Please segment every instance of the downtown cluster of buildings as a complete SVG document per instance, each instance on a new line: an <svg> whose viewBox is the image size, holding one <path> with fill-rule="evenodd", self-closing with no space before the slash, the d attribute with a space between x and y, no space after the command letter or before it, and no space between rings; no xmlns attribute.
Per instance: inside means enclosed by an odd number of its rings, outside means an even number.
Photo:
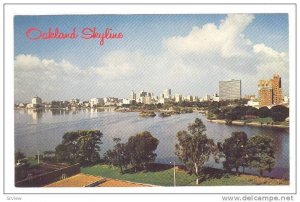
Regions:
<svg viewBox="0 0 300 202"><path fill-rule="evenodd" d="M168 102L178 102L176 103L183 102L197 102L201 101L205 99L205 97L199 99L198 96L194 96L190 95L184 96L181 94L175 93L177 94L172 95L172 93L171 89L165 89L159 96L155 96L153 92L145 92L143 89L141 92L137 93L133 91L132 90L128 98L124 99L123 100L123 104L141 103L146 104L164 104Z"/></svg>
<svg viewBox="0 0 300 202"><path fill-rule="evenodd" d="M88 101L81 101L75 98L69 101L53 101L50 103L43 103L41 98L37 97L33 97L31 103L25 104L21 103L15 107L20 108L72 108L108 106L121 106L125 104L133 104L137 103L148 104L158 104L187 102L193 102L214 101L216 102L228 100L239 100L242 98L241 94L242 90L241 85L241 80L235 80L234 79L227 81L219 81L219 93L212 96L207 95L201 98L197 96L188 95L184 96L181 94L177 93L173 95L171 89L165 89L159 96L155 96L153 92L147 92L143 90L138 93L132 91L127 98L121 99L113 97L93 98ZM255 95L248 95L244 97L244 98L249 100L247 105L252 106L258 108L264 106L270 107L276 105L281 105L279 104L288 105L289 100L287 96L283 96L282 88L281 83L281 78L279 74L275 74L272 79L268 80L260 80L258 83L258 98L255 97Z"/></svg>

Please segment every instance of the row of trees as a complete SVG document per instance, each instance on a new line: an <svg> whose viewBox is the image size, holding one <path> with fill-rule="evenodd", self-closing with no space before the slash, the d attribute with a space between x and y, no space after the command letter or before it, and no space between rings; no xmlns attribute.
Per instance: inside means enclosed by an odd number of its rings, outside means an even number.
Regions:
<svg viewBox="0 0 300 202"><path fill-rule="evenodd" d="M274 149L273 140L266 136L254 136L248 139L246 132L233 132L229 138L225 139L224 143L214 143L213 139L209 139L206 134L206 128L201 119L197 118L194 123L190 124L188 127L188 131L181 131L177 133L178 142L176 145L176 154L181 161L183 162L190 174L194 174L197 176L196 183L198 184L200 180L204 180L203 169L205 164L210 158L214 158L217 162L222 159L224 159L223 164L224 168L230 172L235 168L237 175L239 172L239 168L242 167L244 171L244 167L257 168L262 176L264 171L271 171L275 164Z"/></svg>
<svg viewBox="0 0 300 202"><path fill-rule="evenodd" d="M100 162L100 145L102 144L102 140L103 134L98 130L81 130L64 133L62 143L55 148L55 152L48 151L44 153L45 159L58 161L59 162L80 163L83 165L94 164ZM158 145L159 141L150 134L152 133L145 131L130 137L126 143L122 143L120 138L112 138L115 144L113 149L107 151L104 155L104 160L108 163L120 167L122 173L129 166L135 170L135 171L140 168L145 169L147 168L148 164L154 161L156 157L156 153L154 153Z"/></svg>
<svg viewBox="0 0 300 202"><path fill-rule="evenodd" d="M212 118L214 117L218 119L235 120L239 120L243 119L248 116L249 117L258 117L263 118L270 117L276 122L280 122L284 121L288 116L289 118L289 110L286 106L278 105L274 106L270 109L267 107L262 107L258 109L250 106L246 106L226 107L228 106L223 107L219 107L216 105L212 105L208 107L209 116L208 117Z"/></svg>

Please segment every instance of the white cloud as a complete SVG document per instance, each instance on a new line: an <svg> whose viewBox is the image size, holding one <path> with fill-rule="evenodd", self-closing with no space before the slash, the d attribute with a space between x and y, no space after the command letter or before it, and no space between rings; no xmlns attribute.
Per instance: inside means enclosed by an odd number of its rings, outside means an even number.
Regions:
<svg viewBox="0 0 300 202"><path fill-rule="evenodd" d="M192 31L186 36L176 36L165 40L165 45L169 51L177 55L192 54L220 54L221 56L226 58L236 56L247 56L250 48L251 50L251 42L247 39L246 39L242 33L247 26L251 23L254 18L254 15L240 14L231 14L224 20L223 20L219 26L210 23L205 25L201 27L193 27Z"/></svg>
<svg viewBox="0 0 300 202"><path fill-rule="evenodd" d="M101 58L100 63L101 61L101 65L94 68L93 69L97 75L101 76L105 79L117 79L124 78L132 76L137 73L137 71L142 69L146 62L146 56L141 53L137 52L115 51L113 51Z"/></svg>
<svg viewBox="0 0 300 202"><path fill-rule="evenodd" d="M22 54L15 57L14 65L16 70L25 70L38 69L41 65L41 61L38 57L30 55L26 55Z"/></svg>
<svg viewBox="0 0 300 202"><path fill-rule="evenodd" d="M269 47L268 47L264 44L258 44L253 47L253 50L256 56L257 62L257 63L256 67L258 71L258 75L256 75L260 78L263 78L270 74L270 72L273 73L278 73L286 80L284 81L288 81L288 72L289 74L288 67L288 54L284 52L280 52L276 51Z"/></svg>

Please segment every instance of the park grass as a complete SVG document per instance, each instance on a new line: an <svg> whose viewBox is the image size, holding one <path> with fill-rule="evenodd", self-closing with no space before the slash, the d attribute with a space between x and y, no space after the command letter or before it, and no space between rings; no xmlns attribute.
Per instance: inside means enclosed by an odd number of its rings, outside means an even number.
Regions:
<svg viewBox="0 0 300 202"><path fill-rule="evenodd" d="M222 186L249 185L289 185L289 181L284 179L274 179L266 177L262 177L251 175L246 175L242 174L238 176L234 175L226 175L218 179L217 178L213 179L210 179L202 182L200 185L205 186Z"/></svg>
<svg viewBox="0 0 300 202"><path fill-rule="evenodd" d="M273 122L274 125L285 126L289 126L289 122L288 121L278 122L274 122L272 118L270 117L266 117L264 118L258 118L252 119L242 120L238 120L238 121L246 123L252 123L259 124L268 125L272 125Z"/></svg>
<svg viewBox="0 0 300 202"><path fill-rule="evenodd" d="M105 164L99 164L94 166L84 167L81 168L81 172L86 174L116 179L129 181L141 183L150 184L161 186L174 186L173 181L173 175L174 171L172 166L159 164L153 168L149 169L149 171L140 171L136 173L132 172L126 172L125 174L121 174L119 168L110 166ZM210 168L204 170L206 177L207 178L198 185L203 186L210 186L243 185L288 185L290 181L282 179L275 179L250 175L240 174L242 175L237 176L231 173L228 173L222 170ZM195 186L196 175L190 175L184 170L176 167L176 186Z"/></svg>
<svg viewBox="0 0 300 202"><path fill-rule="evenodd" d="M267 123L271 124L273 121L271 117L268 117L264 118L259 118L244 120L238 120L241 121L247 122L260 123L267 124Z"/></svg>
<svg viewBox="0 0 300 202"><path fill-rule="evenodd" d="M28 157L27 159L30 166L33 167L38 165L38 160L34 157Z"/></svg>
<svg viewBox="0 0 300 202"><path fill-rule="evenodd" d="M126 173L122 175L119 168L115 167L111 167L108 165L103 164L99 164L94 166L88 167L83 167L81 168L81 172L87 174L99 176L116 179L129 181L141 183L157 185L162 186L173 186L173 174L174 170L170 167L165 169L145 171L141 171L136 173ZM179 186L183 186L188 185L195 181L195 177L190 175L185 172L177 172L176 175L176 184Z"/></svg>

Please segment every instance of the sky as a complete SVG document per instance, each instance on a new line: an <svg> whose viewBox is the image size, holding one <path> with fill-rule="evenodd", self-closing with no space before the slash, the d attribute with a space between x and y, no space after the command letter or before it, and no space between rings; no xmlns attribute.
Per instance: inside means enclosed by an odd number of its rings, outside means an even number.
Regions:
<svg viewBox="0 0 300 202"><path fill-rule="evenodd" d="M44 101L59 100L69 100L76 97L85 100L97 97L111 96L121 98L127 98L132 90L136 92L143 90L159 95L165 88L170 88L173 94L177 93L202 97L208 94L212 95L218 92L219 81L223 80L240 79L242 83L242 95L249 94L257 94L257 82L261 79L271 79L274 73L279 73L282 78L283 94L288 95L289 82L288 43L288 14L167 14L162 15L71 15L49 16L14 16L14 60L15 82L15 102L29 102L33 96L40 96ZM49 28L53 29L58 28L60 32L69 33L74 29L79 36L75 39L65 39L31 40L26 37L26 31L33 27L47 33ZM122 33L123 38L106 40L101 47L99 38L86 40L81 37L81 30L86 27L94 28L102 34L107 27L114 33ZM38 36L32 33L32 37Z"/></svg>

